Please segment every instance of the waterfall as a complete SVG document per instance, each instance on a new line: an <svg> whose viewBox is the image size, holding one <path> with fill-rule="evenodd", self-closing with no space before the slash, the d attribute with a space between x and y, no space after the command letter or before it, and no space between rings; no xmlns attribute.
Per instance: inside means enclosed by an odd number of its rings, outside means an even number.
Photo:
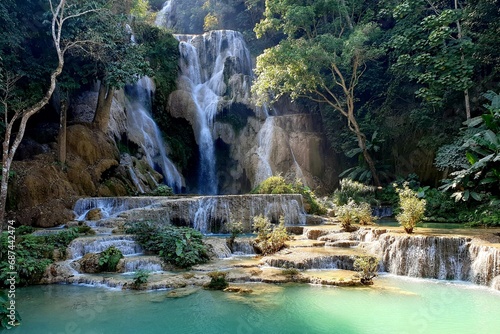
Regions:
<svg viewBox="0 0 500 334"><path fill-rule="evenodd" d="M146 156L148 163L153 167L158 166L161 170L164 177L164 183L168 185L177 192L181 190L183 183L181 175L175 166L167 156L165 145L162 139L160 131L157 125L154 121L150 113L151 105L151 94L154 92L152 80L143 76L129 92L130 97L126 107L127 111L127 118L128 138L139 145Z"/></svg>
<svg viewBox="0 0 500 334"><path fill-rule="evenodd" d="M155 21L155 25L159 27L170 28L172 28L173 22L172 24L171 16L173 13L173 5L174 7L173 1L175 0L167 0L163 5L162 9L158 12Z"/></svg>
<svg viewBox="0 0 500 334"><path fill-rule="evenodd" d="M193 127L200 154L200 163L198 179L198 191L203 194L216 194L218 190L218 183L216 171L216 162L213 131L213 126L220 102L228 89L225 76L231 70L250 76L252 75L250 55L242 36L239 32L227 30L214 31L201 35L175 35L179 42L180 57L180 75L179 80L190 93L194 106L194 122ZM244 89L249 92L249 86Z"/></svg>
<svg viewBox="0 0 500 334"><path fill-rule="evenodd" d="M126 272L136 272L139 270L143 270L151 272L157 272L163 270L163 261L159 258L155 256L141 256L137 257L128 257L124 258L123 271Z"/></svg>
<svg viewBox="0 0 500 334"><path fill-rule="evenodd" d="M142 249L134 240L134 236L130 235L120 235L116 236L95 237L83 238L78 238L74 240L68 245L67 252L67 259L77 259L82 257L88 253L98 253L103 251L112 246L114 246L120 250L123 255L129 255L142 253Z"/></svg>
<svg viewBox="0 0 500 334"><path fill-rule="evenodd" d="M125 197L99 197L95 198L82 198L77 201L73 209L77 217L77 220L84 220L89 210L94 209L101 209L102 218L107 218L115 216L121 212L136 208L142 208L150 205L159 200L158 198L144 197L137 197L133 198Z"/></svg>
<svg viewBox="0 0 500 334"><path fill-rule="evenodd" d="M258 133L258 142L257 155L259 159L257 167L254 181L253 185L258 185L265 180L273 175L272 168L270 164L271 156L271 152L274 133L274 117L267 117L262 127Z"/></svg>

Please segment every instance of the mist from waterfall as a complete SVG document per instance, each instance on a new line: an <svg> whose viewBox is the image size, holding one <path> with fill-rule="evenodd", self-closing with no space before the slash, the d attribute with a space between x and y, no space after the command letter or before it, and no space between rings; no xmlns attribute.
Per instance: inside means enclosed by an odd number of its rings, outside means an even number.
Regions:
<svg viewBox="0 0 500 334"><path fill-rule="evenodd" d="M179 192L183 184L181 175L172 161L168 158L163 140L159 129L152 117L150 112L151 108L151 95L154 90L152 80L146 77L142 77L128 92L129 97L126 104L128 137L131 141L139 144L144 153L149 164L156 169L160 169L164 179L164 183L171 187L175 192Z"/></svg>
<svg viewBox="0 0 500 334"><path fill-rule="evenodd" d="M180 75L179 82L183 83L189 91L194 105L195 119L196 124L193 124L196 139L199 147L200 159L198 178L198 192L202 194L218 194L218 182L216 170L216 159L213 129L214 129L214 122L220 102L226 93L227 88L224 78L225 66L229 58L234 68L246 75L251 75L251 64L250 55L242 35L238 32L227 30L212 31L202 35L175 35L179 42L180 57Z"/></svg>

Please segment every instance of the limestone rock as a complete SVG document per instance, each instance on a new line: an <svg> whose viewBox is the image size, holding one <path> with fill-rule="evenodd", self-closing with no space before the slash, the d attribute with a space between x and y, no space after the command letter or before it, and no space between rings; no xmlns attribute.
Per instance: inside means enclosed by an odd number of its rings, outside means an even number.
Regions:
<svg viewBox="0 0 500 334"><path fill-rule="evenodd" d="M94 221L102 219L102 212L100 208L90 209L89 211L85 217L86 220L89 220Z"/></svg>

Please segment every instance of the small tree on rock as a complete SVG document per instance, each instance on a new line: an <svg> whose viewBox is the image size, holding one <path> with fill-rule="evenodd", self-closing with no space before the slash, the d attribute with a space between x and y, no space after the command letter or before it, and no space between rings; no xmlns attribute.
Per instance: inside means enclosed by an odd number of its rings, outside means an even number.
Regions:
<svg viewBox="0 0 500 334"><path fill-rule="evenodd" d="M424 216L426 203L424 199L419 198L417 192L416 192L409 188L407 184L405 184L403 189L397 189L399 197L401 211L396 217L397 220L407 233L411 235L416 224L422 220Z"/></svg>

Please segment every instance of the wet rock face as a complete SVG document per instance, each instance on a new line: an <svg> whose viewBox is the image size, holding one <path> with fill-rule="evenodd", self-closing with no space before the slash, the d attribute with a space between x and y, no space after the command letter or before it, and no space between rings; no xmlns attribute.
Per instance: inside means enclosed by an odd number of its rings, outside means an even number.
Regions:
<svg viewBox="0 0 500 334"><path fill-rule="evenodd" d="M90 253L86 254L80 259L72 263L73 268L79 272L82 273L97 273L101 272L99 264L99 254L93 253Z"/></svg>

